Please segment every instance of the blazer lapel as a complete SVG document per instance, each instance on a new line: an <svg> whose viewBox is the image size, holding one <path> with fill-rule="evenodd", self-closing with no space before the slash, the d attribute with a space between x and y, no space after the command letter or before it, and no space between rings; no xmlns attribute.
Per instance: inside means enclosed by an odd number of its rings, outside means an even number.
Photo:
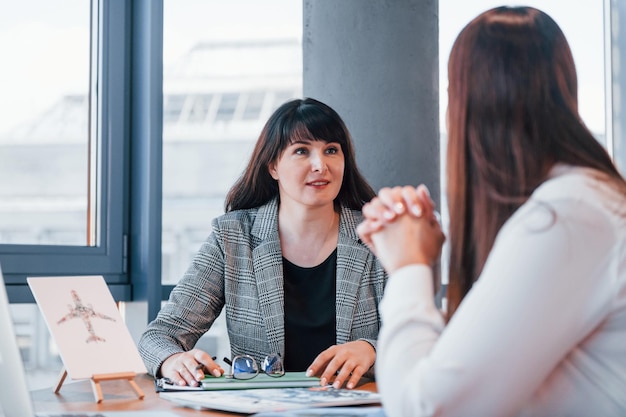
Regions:
<svg viewBox="0 0 626 417"><path fill-rule="evenodd" d="M282 254L278 232L278 204L276 198L259 209L251 233L259 239L259 243L253 250L253 263L257 284L260 312L264 320L270 351L265 353L279 353L284 356L284 298Z"/></svg>
<svg viewBox="0 0 626 417"><path fill-rule="evenodd" d="M357 298L361 281L364 275L369 255L369 251L357 243L359 239L356 230L359 221L351 210L342 207L337 253L336 302L336 321L337 343L340 344L349 341L356 307Z"/></svg>

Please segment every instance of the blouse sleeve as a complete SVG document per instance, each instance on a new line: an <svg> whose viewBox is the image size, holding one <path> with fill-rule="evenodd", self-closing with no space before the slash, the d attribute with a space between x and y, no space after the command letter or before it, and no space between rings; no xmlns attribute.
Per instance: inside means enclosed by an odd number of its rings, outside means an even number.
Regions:
<svg viewBox="0 0 626 417"><path fill-rule="evenodd" d="M415 265L400 269L390 277L381 307L383 325L379 339L379 348L376 368L378 385L388 416L462 416L510 415L520 409L565 356L606 317L616 290L609 271L611 247L615 239L609 221L589 206L568 207L568 201L548 208L522 207L501 230L479 279L465 298L446 327L432 300L432 273L427 266Z"/></svg>

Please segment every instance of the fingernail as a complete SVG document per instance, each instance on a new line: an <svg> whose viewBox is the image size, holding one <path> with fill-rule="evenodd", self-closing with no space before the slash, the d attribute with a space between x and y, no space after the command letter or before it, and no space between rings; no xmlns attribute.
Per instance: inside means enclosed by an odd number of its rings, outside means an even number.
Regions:
<svg viewBox="0 0 626 417"><path fill-rule="evenodd" d="M198 381L204 378L204 375L200 373L196 374L196 380L198 380Z"/></svg>
<svg viewBox="0 0 626 417"><path fill-rule="evenodd" d="M212 372L212 374L216 377L220 377L221 375L220 371L218 369L214 369Z"/></svg>
<svg viewBox="0 0 626 417"><path fill-rule="evenodd" d="M186 385L185 381L183 380L179 380L178 383L178 385L182 386Z"/></svg>
<svg viewBox="0 0 626 417"><path fill-rule="evenodd" d="M383 212L383 217L387 219L387 220L391 220L391 219L395 218L395 213L387 210Z"/></svg>
<svg viewBox="0 0 626 417"><path fill-rule="evenodd" d="M323 386L327 385L327 381L326 378L322 378L320 381L320 384Z"/></svg>
<svg viewBox="0 0 626 417"><path fill-rule="evenodd" d="M309 377L313 375L313 371L310 369L309 368L306 372L306 376Z"/></svg>
<svg viewBox="0 0 626 417"><path fill-rule="evenodd" d="M354 384L351 382L350 381L347 385L347 388L350 389L354 388Z"/></svg>
<svg viewBox="0 0 626 417"><path fill-rule="evenodd" d="M404 213L405 208L403 203L402 202L398 202L394 204L394 210L397 214L401 214Z"/></svg>
<svg viewBox="0 0 626 417"><path fill-rule="evenodd" d="M412 205L411 208L412 213L417 217L421 217L422 213L422 209L421 206L417 205Z"/></svg>
<svg viewBox="0 0 626 417"><path fill-rule="evenodd" d="M341 385L340 381L335 381L333 384L333 388L338 389L342 386Z"/></svg>

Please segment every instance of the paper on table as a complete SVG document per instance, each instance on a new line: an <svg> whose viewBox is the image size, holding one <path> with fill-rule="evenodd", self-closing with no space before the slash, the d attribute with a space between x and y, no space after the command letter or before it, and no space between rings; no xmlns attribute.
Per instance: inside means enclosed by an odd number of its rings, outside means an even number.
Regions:
<svg viewBox="0 0 626 417"><path fill-rule="evenodd" d="M251 379L243 380L230 378L223 376L219 377L207 376L203 379L199 387L181 386L173 384L168 380L163 378L156 381L156 385L157 391L190 391L213 390L230 390L251 389L274 388L309 387L315 387L320 385L320 379L317 377L307 377L305 372L287 372L282 377L272 377L265 374L260 374Z"/></svg>
<svg viewBox="0 0 626 417"><path fill-rule="evenodd" d="M331 387L307 388L273 388L261 389L227 390L184 392L160 392L160 397L184 406L200 410L211 409L249 414L262 412L304 409L316 407L326 407L380 404L380 395L374 392L359 390L335 389Z"/></svg>
<svg viewBox="0 0 626 417"><path fill-rule="evenodd" d="M383 408L379 406L373 407L366 406L360 407L343 407L335 407L313 408L285 411L267 412L263 412L252 415L251 417L302 417L325 416L348 417L386 417Z"/></svg>

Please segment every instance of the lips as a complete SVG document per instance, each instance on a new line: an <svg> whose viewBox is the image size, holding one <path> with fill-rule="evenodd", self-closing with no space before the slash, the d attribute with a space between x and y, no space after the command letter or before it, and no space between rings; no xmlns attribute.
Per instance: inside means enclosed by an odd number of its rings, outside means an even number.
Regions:
<svg viewBox="0 0 626 417"><path fill-rule="evenodd" d="M318 180L316 181L312 181L307 183L307 185L316 186L324 186L329 184L330 182L331 181L322 180Z"/></svg>

